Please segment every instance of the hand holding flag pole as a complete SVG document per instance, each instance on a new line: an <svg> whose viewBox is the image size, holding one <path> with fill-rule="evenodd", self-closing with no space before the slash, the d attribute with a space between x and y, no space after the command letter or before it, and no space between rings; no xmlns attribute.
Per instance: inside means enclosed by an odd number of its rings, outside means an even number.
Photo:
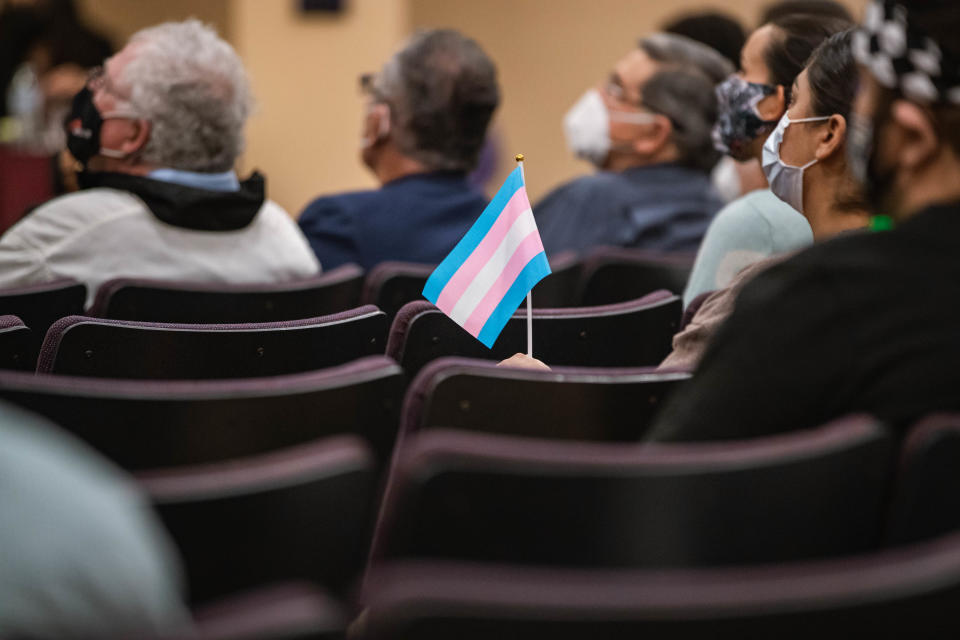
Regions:
<svg viewBox="0 0 960 640"><path fill-rule="evenodd" d="M530 293L534 285L551 272L540 238L526 192L523 170L523 154L518 154L515 158L518 164L475 223L428 279L423 291L425 297L487 347L491 348L504 327L526 296L527 302L527 355L532 357L532 298Z"/></svg>

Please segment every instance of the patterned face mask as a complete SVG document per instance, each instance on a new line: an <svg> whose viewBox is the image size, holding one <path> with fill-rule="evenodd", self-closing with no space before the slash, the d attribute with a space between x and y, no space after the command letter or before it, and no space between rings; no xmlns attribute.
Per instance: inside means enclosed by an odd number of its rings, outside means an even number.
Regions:
<svg viewBox="0 0 960 640"><path fill-rule="evenodd" d="M749 145L760 136L769 134L780 120L763 120L757 110L757 104L766 97L776 92L776 85L747 82L737 75L733 75L715 88L718 102L718 118L712 133L714 145L717 150L738 160L745 160L750 158Z"/></svg>

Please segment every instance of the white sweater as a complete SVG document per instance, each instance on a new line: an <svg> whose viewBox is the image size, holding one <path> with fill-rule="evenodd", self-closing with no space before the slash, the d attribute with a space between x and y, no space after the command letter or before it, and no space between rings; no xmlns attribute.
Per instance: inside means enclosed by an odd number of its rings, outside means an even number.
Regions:
<svg viewBox="0 0 960 640"><path fill-rule="evenodd" d="M229 231L200 231L169 225L156 218L138 197L128 192L105 188L94 188L57 198L36 209L0 237L0 289L68 278L85 283L88 288L88 306L92 301L98 286L107 280L119 277L135 277L209 283L277 283L311 276L319 272L320 266L308 243L296 224L280 206L267 200L252 222L242 229Z"/></svg>

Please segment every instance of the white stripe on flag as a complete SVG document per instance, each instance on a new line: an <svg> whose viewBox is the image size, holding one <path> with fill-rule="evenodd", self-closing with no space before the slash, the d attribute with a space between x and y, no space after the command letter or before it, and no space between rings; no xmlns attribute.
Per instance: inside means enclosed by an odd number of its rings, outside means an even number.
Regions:
<svg viewBox="0 0 960 640"><path fill-rule="evenodd" d="M496 280L513 254L527 235L537 229L531 208L528 208L518 216L497 248L475 278L468 286L460 299L454 306L448 315L458 324L463 326Z"/></svg>

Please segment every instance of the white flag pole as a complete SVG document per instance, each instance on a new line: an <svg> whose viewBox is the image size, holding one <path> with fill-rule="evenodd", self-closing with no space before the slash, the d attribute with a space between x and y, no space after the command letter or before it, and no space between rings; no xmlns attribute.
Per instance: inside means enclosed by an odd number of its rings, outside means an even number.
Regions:
<svg viewBox="0 0 960 640"><path fill-rule="evenodd" d="M527 313L527 356L533 358L533 354L532 309L532 289L527 295L526 299ZM524 154L516 154L515 159L520 169L521 177L525 189L526 180L525 182L524 167L523 163L524 159Z"/></svg>

